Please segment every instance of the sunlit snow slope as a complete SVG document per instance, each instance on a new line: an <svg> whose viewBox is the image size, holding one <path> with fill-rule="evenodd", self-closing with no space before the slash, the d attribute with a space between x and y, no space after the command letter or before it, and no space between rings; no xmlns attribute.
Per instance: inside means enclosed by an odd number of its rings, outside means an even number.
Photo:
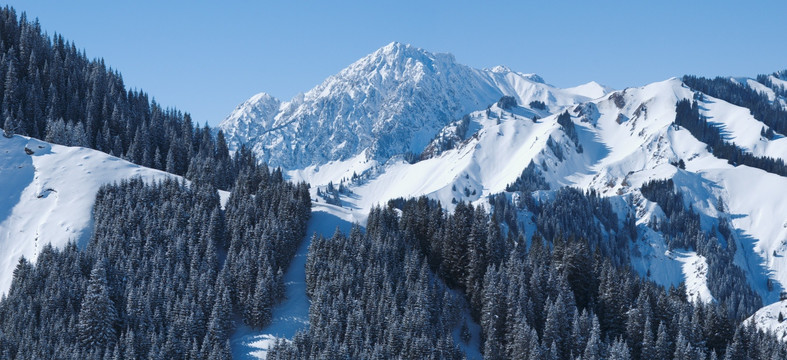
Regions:
<svg viewBox="0 0 787 360"><path fill-rule="evenodd" d="M754 322L759 328L774 333L780 340L787 341L787 320L787 300L783 300L764 307L745 321L748 322Z"/></svg>
<svg viewBox="0 0 787 360"><path fill-rule="evenodd" d="M49 243L59 248L72 240L82 247L86 245L91 234L92 222L91 215L96 193L102 185L138 176L147 182L175 175L139 166L101 152L85 148L60 146L20 136L12 138L0 137L0 255L0 294L8 290L14 269L21 255L34 262L42 246Z"/></svg>

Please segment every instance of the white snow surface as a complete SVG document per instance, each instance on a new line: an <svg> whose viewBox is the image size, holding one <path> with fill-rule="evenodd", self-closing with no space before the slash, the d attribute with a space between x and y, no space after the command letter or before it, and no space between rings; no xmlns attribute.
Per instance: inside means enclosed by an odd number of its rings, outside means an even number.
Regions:
<svg viewBox="0 0 787 360"><path fill-rule="evenodd" d="M644 275L649 279L665 286L677 286L681 282L685 282L687 298L692 302L702 302L707 303L716 301L708 287L707 277L708 265L705 258L695 252L684 249L669 250L662 235L648 228L641 228L643 233L640 240L635 245L635 252L637 256L632 256L632 265L635 270Z"/></svg>
<svg viewBox="0 0 787 360"><path fill-rule="evenodd" d="M715 301L714 297L711 294L707 284L707 277L708 265L706 259L702 256L693 251L674 251L669 253L675 259L682 264L681 268L685 281L687 295L690 301L695 302L703 302L705 303Z"/></svg>
<svg viewBox="0 0 787 360"><path fill-rule="evenodd" d="M11 285L13 270L22 256L34 263L42 246L49 243L60 249L71 240L83 249L91 235L92 223L92 209L97 191L102 185L137 177L149 182L176 176L164 172L139 166L95 150L85 148L56 145L18 135L11 138L0 137L0 255L0 294L5 293ZM218 194L225 202L228 194L222 191ZM24 149L34 151L29 156Z"/></svg>
<svg viewBox="0 0 787 360"><path fill-rule="evenodd" d="M772 333L779 339L783 341L787 341L787 321L783 321L787 318L787 300L782 300L766 306L759 310L745 321L745 323L749 323L753 322L758 328ZM779 313L783 317L782 321L779 321Z"/></svg>
<svg viewBox="0 0 787 360"><path fill-rule="evenodd" d="M755 119L747 108L739 107L718 99L712 99L703 103L703 109L700 113L707 117L709 122L722 129L722 133L726 140L733 142L745 150L757 156L764 156L781 159L787 162L787 137L782 136L769 140L761 136L761 130L769 127L760 121ZM756 84L765 89L771 90L749 78L748 83L752 88L759 89L751 84Z"/></svg>
<svg viewBox="0 0 787 360"><path fill-rule="evenodd" d="M564 92L571 93L593 99L599 98L605 95L614 91L614 89L605 86L593 81L584 84L569 88L564 89Z"/></svg>

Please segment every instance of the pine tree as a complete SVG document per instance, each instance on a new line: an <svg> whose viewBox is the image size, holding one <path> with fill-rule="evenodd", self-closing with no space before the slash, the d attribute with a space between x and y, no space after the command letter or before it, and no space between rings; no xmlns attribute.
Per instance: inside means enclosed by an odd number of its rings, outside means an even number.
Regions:
<svg viewBox="0 0 787 360"><path fill-rule="evenodd" d="M601 331L600 326L598 321L594 316L593 320L591 333L585 349L583 355L583 359L588 360L599 360L603 358L601 336Z"/></svg>
<svg viewBox="0 0 787 360"><path fill-rule="evenodd" d="M622 338L617 338L611 345L609 349L609 360L630 360L631 358L630 352L626 343ZM666 357L657 357L653 358L648 358L654 360L669 359Z"/></svg>
<svg viewBox="0 0 787 360"><path fill-rule="evenodd" d="M10 138L14 135L16 128L16 124L14 120L12 115L10 113L6 113L4 117L5 119L3 125L3 136Z"/></svg>
<svg viewBox="0 0 787 360"><path fill-rule="evenodd" d="M252 300L251 313L247 323L252 326L261 328L270 322L271 312L271 301L273 300L270 293L270 284L267 283L272 280L262 275L262 269L260 269L260 273L257 277L256 286Z"/></svg>
<svg viewBox="0 0 787 360"><path fill-rule="evenodd" d="M504 334L504 320L502 298L502 291L498 273L491 265L487 270L484 279L484 288L483 305L481 317L481 322L484 338L484 354L486 358L495 359L504 356L501 340Z"/></svg>
<svg viewBox="0 0 787 360"><path fill-rule="evenodd" d="M230 332L231 322L232 304L229 291L225 286L219 284L218 288L221 289L217 296L217 300L214 305L211 315L209 319L208 330L209 341L214 345L220 346L223 342L229 338Z"/></svg>
<svg viewBox="0 0 787 360"><path fill-rule="evenodd" d="M80 341L85 346L93 349L111 346L116 342L116 334L115 325L117 321L117 313L114 305L109 297L109 293L106 276L106 270L102 262L98 262L91 272L87 291L81 305L77 327Z"/></svg>
<svg viewBox="0 0 787 360"><path fill-rule="evenodd" d="M726 360L741 359L746 358L746 350L743 338L744 332L741 327L738 327L735 333L731 343L727 346L724 359Z"/></svg>
<svg viewBox="0 0 787 360"><path fill-rule="evenodd" d="M667 332L665 324L662 321L659 325L657 338L654 350L655 351L654 358L658 359L667 358L672 354L671 346L669 336Z"/></svg>
<svg viewBox="0 0 787 360"><path fill-rule="evenodd" d="M643 332L641 352L640 358L651 359L655 357L656 353L656 340L654 337L650 320L650 318L647 318L645 323Z"/></svg>

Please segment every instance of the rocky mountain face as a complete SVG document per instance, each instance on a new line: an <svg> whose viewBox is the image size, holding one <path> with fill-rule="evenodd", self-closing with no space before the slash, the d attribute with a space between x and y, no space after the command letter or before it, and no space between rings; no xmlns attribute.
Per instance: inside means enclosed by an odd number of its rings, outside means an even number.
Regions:
<svg viewBox="0 0 787 360"><path fill-rule="evenodd" d="M474 69L460 64L449 54L435 54L402 43L391 43L354 63L309 91L283 103L264 94L256 95L234 110L219 126L226 134L232 150L243 144L250 146L261 159L272 165L292 169L338 160L344 160L365 152L371 160L386 160L394 155L409 153L420 154L440 129L470 112L488 107L505 95L512 96L521 104L539 101L547 112L588 100L590 96L602 94L607 90L595 83L567 90L563 90L547 85L538 75L517 73L501 66L485 70Z"/></svg>

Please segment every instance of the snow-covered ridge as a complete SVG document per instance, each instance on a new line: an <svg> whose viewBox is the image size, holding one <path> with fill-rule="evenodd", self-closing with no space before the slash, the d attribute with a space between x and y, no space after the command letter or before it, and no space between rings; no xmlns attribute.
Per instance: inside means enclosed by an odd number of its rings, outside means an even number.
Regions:
<svg viewBox="0 0 787 360"><path fill-rule="evenodd" d="M564 89L566 92L575 94L587 97L593 99L599 98L614 91L614 89L607 87L596 82L592 80L591 82L573 87Z"/></svg>
<svg viewBox="0 0 787 360"><path fill-rule="evenodd" d="M257 95L235 109L219 126L226 134L231 150L237 149L241 144L248 144L264 162L287 169L294 169L336 161L344 161L363 153L371 160L385 161L397 154L420 153L441 128L471 112L485 108L505 95L512 96L522 105L535 101L543 102L550 113L588 100L610 90L597 84L588 84L565 91L548 85L538 75L519 73L501 66L488 70L478 70L459 64L451 54L435 54L410 45L395 42L381 48L357 61L319 85L287 102L281 103L269 97Z"/></svg>
<svg viewBox="0 0 787 360"><path fill-rule="evenodd" d="M4 293L10 287L13 271L21 255L34 263L40 249L48 243L60 248L73 239L80 247L85 246L91 234L92 224L92 209L98 189L103 185L138 176L147 182L177 176L140 166L95 150L85 148L56 145L18 135L11 138L0 137L0 255L0 293ZM226 193L221 193L222 199L227 199Z"/></svg>
<svg viewBox="0 0 787 360"><path fill-rule="evenodd" d="M437 199L450 210L458 199L487 205L487 196L504 191L531 161L537 164L552 187L572 186L594 190L637 213L641 237L631 251L632 266L640 273L666 286L686 282L687 296L696 301L715 301L707 283L708 265L704 257L691 250L668 251L663 235L646 228L651 218L664 216L658 205L643 198L639 190L643 183L653 179L671 179L701 217L703 228L709 231L717 225L718 216L728 217L736 231L734 235L738 250L734 262L745 271L750 284L766 304L778 299L779 285L770 290L765 285L769 278L777 284L787 284L787 266L782 259L787 232L782 215L787 213L787 201L777 194L787 186L787 178L746 166L732 166L725 160L714 157L689 131L674 125L676 101L694 98L694 93L678 79L674 79L612 93L567 109L578 135L578 144L572 141L557 122L557 114L540 114L526 105L504 110L497 106L469 113L465 120L449 123L434 140L452 144L429 158L411 164L400 156L386 161L372 161L361 155L342 161L333 161L289 171L290 179L309 181L315 190L331 182L337 184L343 181L349 192L340 196L342 206L350 210L356 221L363 222L369 209L392 198L424 195ZM746 110L706 95L700 102L702 114L723 129L728 140L758 156L786 157L782 138L770 140L758 135L763 125ZM717 198L722 198L727 207L723 215L715 207ZM533 225L524 217L526 231L531 234ZM681 159L685 164L685 170L675 166ZM545 116L534 121L534 115Z"/></svg>

